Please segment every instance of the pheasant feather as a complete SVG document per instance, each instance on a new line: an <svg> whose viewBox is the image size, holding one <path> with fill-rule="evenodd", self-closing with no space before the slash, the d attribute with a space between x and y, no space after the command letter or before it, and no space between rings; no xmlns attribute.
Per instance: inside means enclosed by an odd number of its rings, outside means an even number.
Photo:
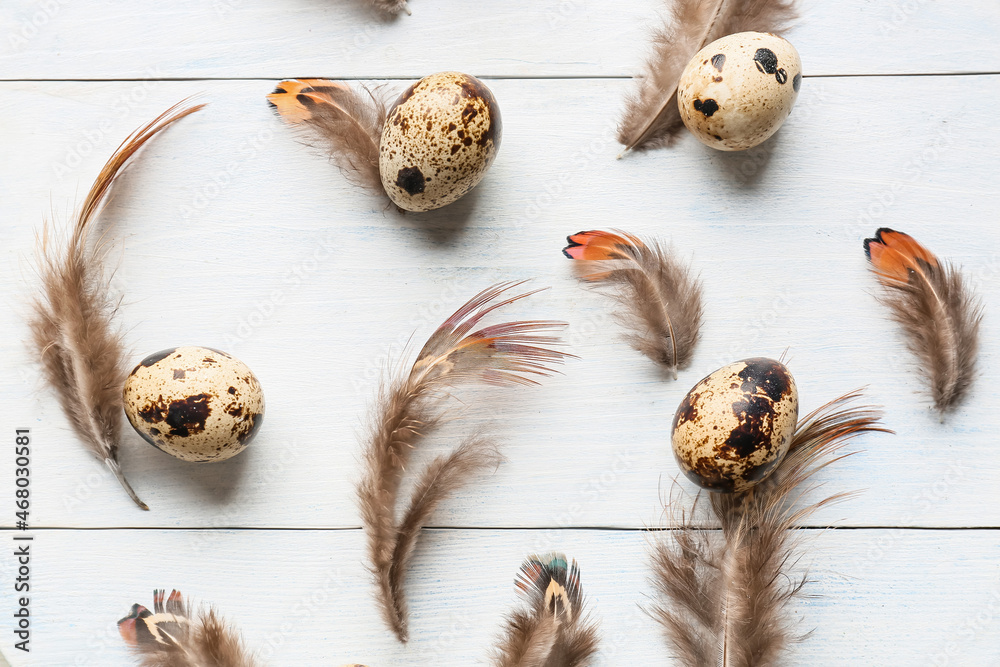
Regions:
<svg viewBox="0 0 1000 667"><path fill-rule="evenodd" d="M861 393L855 392L835 399L807 416L796 431L788 453L769 477L747 491L738 494L710 493L711 513L721 531L709 531L695 526L693 516L697 509L677 510L678 527L670 531L670 537L653 544L653 585L661 597L649 612L662 626L674 656L686 667L756 667L779 663L795 640L786 606L802 592L807 580L793 577L789 570L797 563L798 526L817 509L847 497L843 492L803 505L801 499L818 485L809 483L817 472L851 454L842 452L848 441L866 432L888 432L878 424L881 414L872 408L849 406Z"/></svg>
<svg viewBox="0 0 1000 667"><path fill-rule="evenodd" d="M683 70L694 55L706 45L726 35L747 31L776 33L784 30L795 16L794 0L670 0L670 17L655 29L653 36L653 53L648 59L635 91L627 98L625 111L618 130L618 139L628 150L659 147L669 145L683 126L677 104L677 90Z"/></svg>
<svg viewBox="0 0 1000 667"><path fill-rule="evenodd" d="M525 604L507 617L504 635L494 654L494 664L498 667L582 667L590 663L599 641L597 625L585 612L585 600L581 589L579 569L575 561L568 561L565 555L556 553L541 557L531 556L522 565L515 583Z"/></svg>
<svg viewBox="0 0 1000 667"><path fill-rule="evenodd" d="M982 307L978 297L967 287L959 270L954 266L940 261L910 236L887 228L879 228L874 237L864 240L865 250L874 272L886 290L882 302L889 307L893 317L902 327L907 337L909 348L920 359L923 374L927 377L935 405L941 414L955 407L968 393L975 375Z"/></svg>
<svg viewBox="0 0 1000 667"><path fill-rule="evenodd" d="M117 623L120 633L137 657L139 667L257 667L261 664L245 646L240 634L213 609L205 609L195 613L185 602L180 592L175 590L165 599L165 590L154 590L154 611L135 603L128 614Z"/></svg>
<svg viewBox="0 0 1000 667"><path fill-rule="evenodd" d="M133 501L144 510L149 509L137 496L125 478L118 460L122 419L122 389L126 373L124 352L120 335L113 322L115 306L110 297L99 244L89 242L93 224L112 186L129 161L144 144L172 123L201 109L204 105L183 108L177 104L128 137L104 166L90 190L78 214L66 248L57 248L45 227L40 242L41 293L34 302L30 323L33 346L41 363L44 376L59 398L62 407L78 437L114 474Z"/></svg>
<svg viewBox="0 0 1000 667"><path fill-rule="evenodd" d="M590 283L617 287L616 298L623 307L620 317L631 332L627 338L633 347L671 372L676 380L677 371L690 363L695 345L699 339L702 319L702 288L699 280L691 275L689 268L679 262L657 242L644 242L636 236L622 232L584 231L568 237L569 244L563 251L564 255L575 260L617 261L615 268L582 276Z"/></svg>
<svg viewBox="0 0 1000 667"><path fill-rule="evenodd" d="M401 642L408 639L407 610L403 587L408 562L423 524L444 497L467 482L472 475L497 466L500 459L495 447L483 436L469 437L454 453L435 460L421 476L401 520L395 519L399 488L410 452L447 414L445 403L451 389L463 385L484 383L503 386L536 384L532 376L550 375L552 364L560 362L567 354L548 348L560 340L540 333L566 327L565 323L550 321L517 321L476 328L484 317L535 292L505 296L520 283L502 283L480 292L453 314L429 338L409 371L382 387L372 418L371 432L364 448L365 473L358 488L361 513L368 537L369 556L378 591L377 598L385 620Z"/></svg>

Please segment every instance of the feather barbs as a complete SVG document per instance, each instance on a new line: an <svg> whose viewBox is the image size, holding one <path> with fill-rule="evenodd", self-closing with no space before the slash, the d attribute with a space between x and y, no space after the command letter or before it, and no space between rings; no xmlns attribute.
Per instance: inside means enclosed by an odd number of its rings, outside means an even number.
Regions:
<svg viewBox="0 0 1000 667"><path fill-rule="evenodd" d="M938 269L938 259L909 235L887 228L881 228L876 231L874 236L864 241L865 252L872 264L874 270L883 282L907 283L913 273L923 273L928 269Z"/></svg>

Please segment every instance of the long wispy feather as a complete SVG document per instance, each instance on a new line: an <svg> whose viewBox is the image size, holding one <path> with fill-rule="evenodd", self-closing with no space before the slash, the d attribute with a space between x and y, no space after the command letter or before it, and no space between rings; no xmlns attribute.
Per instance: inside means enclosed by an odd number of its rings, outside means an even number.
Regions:
<svg viewBox="0 0 1000 667"><path fill-rule="evenodd" d="M709 503L716 530L695 523L700 493L689 510L680 509L680 498L671 501L678 526L653 544L653 585L661 597L650 609L651 616L662 625L674 656L687 667L757 667L776 664L796 639L786 607L802 591L807 579L794 577L791 572L798 560L799 525L816 510L851 494L838 493L813 502L803 502L803 497L819 485L809 482L817 472L851 454L841 451L850 440L866 432L889 432L878 424L882 413L869 407L850 407L862 393L855 391L832 401L808 415L797 429L788 453L770 477L745 492L735 494L711 493Z"/></svg>
<svg viewBox="0 0 1000 667"><path fill-rule="evenodd" d="M180 592L174 589L166 600L164 590L154 590L154 608L152 612L138 603L133 604L129 614L118 622L119 631L137 657L139 667L259 667L260 663L246 647L238 631L230 625L213 609L209 608L194 612L185 602Z"/></svg>
<svg viewBox="0 0 1000 667"><path fill-rule="evenodd" d="M982 307L980 300L966 285L959 270L953 265L940 261L910 236L887 228L879 228L873 237L864 241L865 251L871 262L873 271L886 290L881 301L890 308L893 319L901 325L907 337L909 349L920 359L923 374L928 378L936 408L943 413L955 407L968 393L975 375Z"/></svg>
<svg viewBox="0 0 1000 667"><path fill-rule="evenodd" d="M112 321L116 308L109 295L109 287L102 263L103 254L99 243L89 243L92 226L110 189L132 156L149 140L173 122L201 109L204 105L182 107L183 102L169 109L126 139L104 166L79 210L68 242L64 248L57 248L46 225L40 238L39 267L41 294L34 300L30 322L32 341L48 384L53 388L76 434L95 455L107 465L136 504L144 510L149 509L137 496L124 477L118 459L122 417L122 390L126 372L124 351L119 331Z"/></svg>
<svg viewBox="0 0 1000 667"><path fill-rule="evenodd" d="M668 0L670 7L669 17L653 32L653 50L638 81L638 89L627 98L625 111L618 130L618 139L628 150L659 147L669 145L683 126L678 109L676 95L682 72L693 56L706 45L726 35L747 31L779 33L785 29L795 16L794 0Z"/></svg>
<svg viewBox="0 0 1000 667"><path fill-rule="evenodd" d="M333 161L350 182L367 188L376 193L385 195L379 172L379 146L383 127L387 118L388 101L382 88L371 89L361 86L358 91L344 83L321 79L283 80L267 98L276 111L286 122L304 128L328 150Z"/></svg>
<svg viewBox="0 0 1000 667"><path fill-rule="evenodd" d="M689 364L699 338L702 319L702 288L699 280L691 275L689 268L678 261L656 241L644 241L633 235L621 232L586 231L567 237L569 245L562 251L568 258L579 260L617 260L616 268L583 276L585 281L616 287L615 297L623 307L620 317L632 332L627 338L633 347L670 371L676 380L678 370Z"/></svg>
<svg viewBox="0 0 1000 667"><path fill-rule="evenodd" d="M403 586L407 565L422 525L442 498L468 481L471 475L499 464L499 456L488 440L480 436L469 438L453 454L439 458L423 473L401 521L395 520L398 489L411 451L447 414L445 403L451 389L461 385L481 383L504 386L536 384L532 377L551 374L551 366L569 355L545 346L559 344L559 338L540 334L565 327L566 323L550 321L514 321L475 329L487 314L536 292L504 296L522 283L502 283L483 290L450 316L427 340L409 371L382 386L373 414L371 432L364 448L365 471L358 488L361 514L368 536L369 557L377 586L377 598L387 624L401 641L408 640L407 615Z"/></svg>
<svg viewBox="0 0 1000 667"><path fill-rule="evenodd" d="M501 641L494 652L493 660L496 667L582 667L588 664L596 651L599 641L597 624L587 615L576 560L569 562L561 552L544 556L531 556L522 565L515 583L520 592L525 605L509 614Z"/></svg>

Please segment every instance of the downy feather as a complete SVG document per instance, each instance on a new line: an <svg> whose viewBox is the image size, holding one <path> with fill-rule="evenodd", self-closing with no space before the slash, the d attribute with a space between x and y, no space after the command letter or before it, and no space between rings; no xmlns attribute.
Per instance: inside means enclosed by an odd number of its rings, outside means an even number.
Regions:
<svg viewBox="0 0 1000 667"><path fill-rule="evenodd" d="M377 586L377 599L387 624L402 642L408 638L406 606L403 587L407 565L421 527L441 498L467 482L470 476L500 463L495 449L484 437L470 437L454 454L437 459L422 476L400 523L396 519L397 496L410 451L445 417L449 390L460 385L482 383L504 386L536 384L530 376L551 374L551 365L561 361L567 354L545 347L559 343L559 338L538 334L566 327L565 323L550 321L515 321L475 329L486 315L536 292L504 296L522 283L501 283L480 292L458 310L431 335L407 373L382 386L373 414L371 432L364 448L365 472L358 488L361 513L368 537L369 557Z"/></svg>
<svg viewBox="0 0 1000 667"><path fill-rule="evenodd" d="M834 400L808 415L797 429L787 455L769 477L747 491L737 494L711 493L709 503L717 531L695 526L695 506L688 511L678 509L679 497L671 501L679 523L667 539L657 540L653 546L653 586L661 597L649 612L663 627L674 656L686 667L760 667L778 663L796 639L787 607L807 583L804 577L795 578L790 571L798 562L799 525L816 510L850 495L841 492L803 505L802 498L819 486L810 480L819 470L851 454L841 451L851 439L865 432L890 432L878 425L882 413L869 407L850 407L862 395L856 391Z"/></svg>
<svg viewBox="0 0 1000 667"><path fill-rule="evenodd" d="M622 232L585 231L568 237L569 245L562 251L568 258L586 261L614 260L618 263L610 270L584 275L584 281L616 287L615 297L624 308L619 317L631 331L627 339L633 347L671 372L676 380L678 369L683 369L690 363L694 348L699 340L702 317L702 288L699 280L691 275L689 268L678 261L656 241L646 242L633 235Z"/></svg>
<svg viewBox="0 0 1000 667"><path fill-rule="evenodd" d="M321 79L283 80L267 98L278 114L288 123L304 128L329 151L331 159L350 182L365 187L374 192L385 195L379 172L379 146L383 127L387 116L388 102L382 88L369 89L363 86L357 91L345 83Z"/></svg>
<svg viewBox="0 0 1000 667"><path fill-rule="evenodd" d="M92 226L110 189L132 156L149 140L173 122L199 110L203 105L182 108L180 104L172 107L126 139L104 166L79 210L66 247L57 248L46 225L39 243L39 270L42 291L34 300L30 322L33 346L41 363L45 379L56 393L63 410L77 435L92 452L109 467L134 502L145 511L149 509L136 495L122 473L118 459L122 421L122 390L126 374L125 356L120 333L113 321L116 305L109 296L109 287L102 262L103 252L98 243L89 243Z"/></svg>
<svg viewBox="0 0 1000 667"><path fill-rule="evenodd" d="M940 261L908 235L886 228L879 228L873 237L865 240L864 245L874 273L886 290L881 301L890 308L892 316L904 329L910 350L920 359L923 374L927 377L936 407L942 413L954 408L968 393L975 375L982 307L980 300L966 285L960 272L954 265Z"/></svg>
<svg viewBox="0 0 1000 667"><path fill-rule="evenodd" d="M794 0L670 0L670 15L653 33L653 53L647 60L636 91L627 97L625 111L618 129L618 139L628 150L660 147L671 144L683 126L677 106L676 95L682 72L693 56L706 45L726 35L747 31L778 33L786 28L795 16Z"/></svg>
<svg viewBox="0 0 1000 667"><path fill-rule="evenodd" d="M531 556L522 565L515 583L525 604L508 615L504 632L500 642L494 653L493 662L498 667L582 667L589 664L599 642L597 623L590 619L585 609L585 599L581 589L579 569L575 560L570 562L564 554L554 553L542 557Z"/></svg>
<svg viewBox="0 0 1000 667"><path fill-rule="evenodd" d="M401 12L405 12L408 16L411 12L407 4L407 0L366 0L370 7L383 14L389 16L393 16L397 15Z"/></svg>
<svg viewBox="0 0 1000 667"><path fill-rule="evenodd" d="M154 590L154 609L151 613L147 608L137 603L132 606L129 614L118 622L119 631L136 656L140 667L259 667L260 663L246 647L238 631L230 625L212 608L203 609L195 613L185 602L180 592L174 589L166 600L164 590Z"/></svg>

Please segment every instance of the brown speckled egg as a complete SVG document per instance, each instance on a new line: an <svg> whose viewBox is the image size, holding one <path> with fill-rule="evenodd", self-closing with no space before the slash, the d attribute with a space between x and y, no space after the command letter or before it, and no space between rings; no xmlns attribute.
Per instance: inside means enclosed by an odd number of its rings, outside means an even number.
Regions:
<svg viewBox="0 0 1000 667"><path fill-rule="evenodd" d="M677 93L678 106L683 123L703 143L713 148L726 151L744 150L760 144L776 132L790 113L801 85L802 73L800 58L795 48L784 39L769 33L743 32L724 37L704 47L689 63L682 74Z"/></svg>
<svg viewBox="0 0 1000 667"><path fill-rule="evenodd" d="M226 460L244 450L261 426L264 410L264 399L260 384L249 368L239 360L223 352L203 347L179 347L152 354L139 363L126 379L123 395L125 412L132 426L146 441L165 452L185 461L210 462Z"/></svg>
<svg viewBox="0 0 1000 667"><path fill-rule="evenodd" d="M442 72L424 78L405 91L397 100L389 112L380 141L379 167L382 183L391 200L402 209L416 212L436 209L456 201L481 181L497 154L502 132L500 112L492 92L477 78L457 72Z"/></svg>
<svg viewBox="0 0 1000 667"><path fill-rule="evenodd" d="M674 416L672 431L673 452L681 469L689 479L704 489L720 492L742 492L764 479L771 473L788 451L798 418L798 397L794 380L783 363L767 358L751 358L724 366L701 380L685 397Z"/></svg>

